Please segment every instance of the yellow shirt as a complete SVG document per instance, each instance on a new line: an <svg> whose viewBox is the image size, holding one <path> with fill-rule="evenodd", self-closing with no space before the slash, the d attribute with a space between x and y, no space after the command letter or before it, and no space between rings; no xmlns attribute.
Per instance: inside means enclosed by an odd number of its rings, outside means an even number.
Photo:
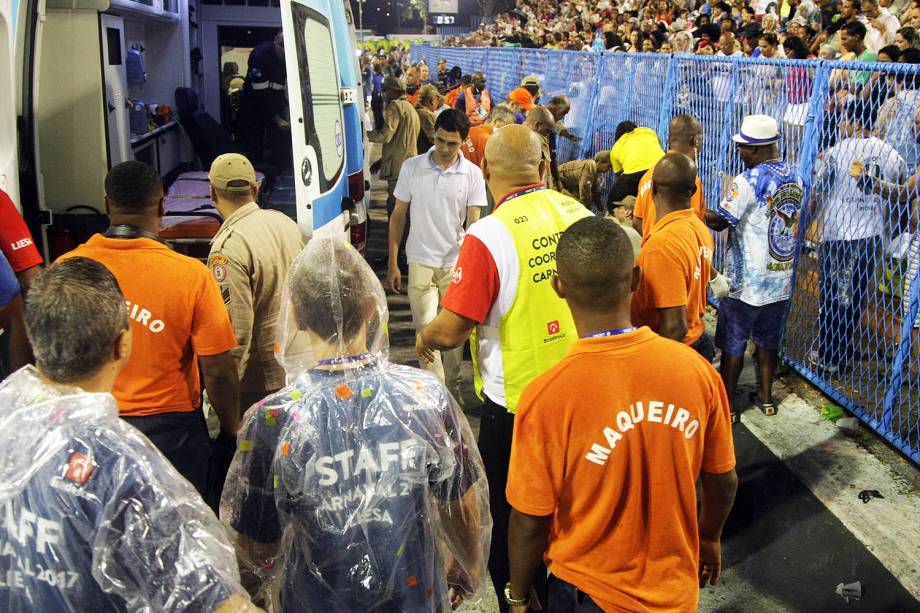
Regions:
<svg viewBox="0 0 920 613"><path fill-rule="evenodd" d="M610 156L612 168L615 173L631 174L645 171L654 166L665 154L655 131L645 127L640 127L620 137L616 142L611 150Z"/></svg>

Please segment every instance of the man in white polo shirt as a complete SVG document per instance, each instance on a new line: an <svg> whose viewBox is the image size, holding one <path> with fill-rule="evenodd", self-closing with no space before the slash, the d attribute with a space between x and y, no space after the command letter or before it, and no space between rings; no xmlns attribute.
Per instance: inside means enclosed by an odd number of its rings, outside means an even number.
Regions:
<svg viewBox="0 0 920 613"><path fill-rule="evenodd" d="M435 318L439 301L449 286L466 228L476 222L487 203L485 182L481 170L461 155L460 148L469 131L469 119L461 112L449 108L438 116L435 125L435 145L430 151L404 161L394 192L396 203L389 230L389 269L386 282L390 290L399 293L402 289L402 275L398 266L399 242L405 227L407 211L410 217L410 228L406 246L409 274L407 289L414 326L419 331ZM458 380L463 348L462 346L435 356L434 362L421 364L442 378L453 393Z"/></svg>

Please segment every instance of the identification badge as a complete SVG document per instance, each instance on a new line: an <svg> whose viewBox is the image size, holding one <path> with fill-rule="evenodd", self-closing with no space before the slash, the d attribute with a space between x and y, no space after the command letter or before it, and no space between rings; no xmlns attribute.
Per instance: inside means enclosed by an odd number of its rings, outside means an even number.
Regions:
<svg viewBox="0 0 920 613"><path fill-rule="evenodd" d="M488 113L481 105L477 107L476 112L480 119L484 120L488 117Z"/></svg>

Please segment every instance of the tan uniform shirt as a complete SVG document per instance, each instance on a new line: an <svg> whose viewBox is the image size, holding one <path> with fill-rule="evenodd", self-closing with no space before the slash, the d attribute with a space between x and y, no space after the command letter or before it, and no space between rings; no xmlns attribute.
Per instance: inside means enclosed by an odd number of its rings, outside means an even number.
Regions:
<svg viewBox="0 0 920 613"><path fill-rule="evenodd" d="M428 109L420 107L415 107L420 119L420 133L417 140L418 144L417 150L419 154L424 153L434 144L435 136L434 123L435 125L435 116L433 112Z"/></svg>
<svg viewBox="0 0 920 613"><path fill-rule="evenodd" d="M250 203L240 208L226 219L212 242L208 265L219 286L223 300L228 310L238 345L232 352L237 361L241 392L263 393L281 388L285 383L284 371L274 357L275 334L283 287L292 261L303 248L303 238L297 224L283 213L260 209L256 203Z"/></svg>
<svg viewBox="0 0 920 613"><path fill-rule="evenodd" d="M596 162L592 160L573 160L559 166L559 176L563 191L578 199L585 207L590 207L596 204L598 189L598 175Z"/></svg>
<svg viewBox="0 0 920 613"><path fill-rule="evenodd" d="M556 186L552 170L552 157L549 142L546 136L538 135L541 141L543 159L546 163L546 173L544 182L547 188L560 191L561 186Z"/></svg>
<svg viewBox="0 0 920 613"><path fill-rule="evenodd" d="M384 125L380 130L368 133L368 139L372 142L383 144L381 159L380 174L381 179L397 179L404 160L417 155L417 140L420 129L420 123L418 113L405 95L387 105L384 114Z"/></svg>

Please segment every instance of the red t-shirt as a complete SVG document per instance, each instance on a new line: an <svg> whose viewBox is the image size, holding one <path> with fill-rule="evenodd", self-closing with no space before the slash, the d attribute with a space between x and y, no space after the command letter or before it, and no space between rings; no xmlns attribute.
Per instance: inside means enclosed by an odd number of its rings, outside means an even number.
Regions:
<svg viewBox="0 0 920 613"><path fill-rule="evenodd" d="M30 232L17 208L6 192L0 190L0 248L14 272L18 273L41 264L43 260L35 245Z"/></svg>

